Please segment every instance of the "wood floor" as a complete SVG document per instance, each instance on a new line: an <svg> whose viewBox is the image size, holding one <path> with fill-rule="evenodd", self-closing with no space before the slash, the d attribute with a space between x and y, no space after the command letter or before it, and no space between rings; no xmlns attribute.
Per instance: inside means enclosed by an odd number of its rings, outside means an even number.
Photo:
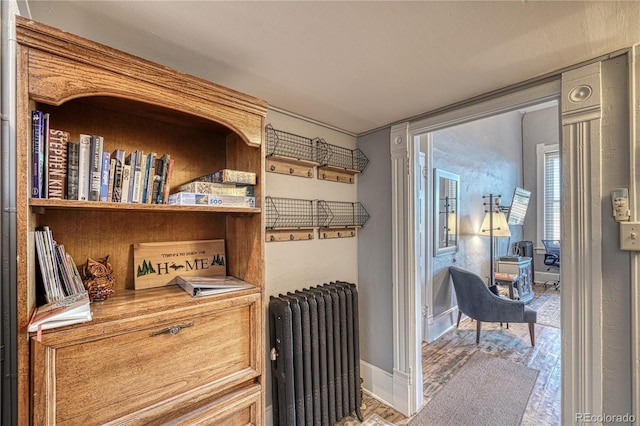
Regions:
<svg viewBox="0 0 640 426"><path fill-rule="evenodd" d="M460 328L449 331L431 344L423 343L422 351L423 359L424 401L428 402L466 361L476 352L480 351L511 360L539 370L539 374L524 414L522 425L529 426L545 424L551 426L560 425L560 397L561 393L560 378L560 329L539 324L535 326L536 346L531 348L527 324L510 324L508 329L497 324L483 323L480 343L476 345L476 323L468 319L460 323ZM404 416L391 408L365 395L363 414L365 419L375 413L394 424L406 422ZM535 295L529 306L536 310L551 298L560 298L560 292L551 286L546 289L541 285L534 285ZM359 423L354 417L341 420L338 425L345 426ZM496 394L496 402L500 401L500 396Z"/></svg>

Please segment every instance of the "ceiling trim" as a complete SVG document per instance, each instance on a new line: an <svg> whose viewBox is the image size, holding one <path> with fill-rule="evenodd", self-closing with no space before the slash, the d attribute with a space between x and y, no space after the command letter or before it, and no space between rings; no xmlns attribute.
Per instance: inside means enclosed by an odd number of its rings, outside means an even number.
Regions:
<svg viewBox="0 0 640 426"><path fill-rule="evenodd" d="M316 125L321 126L330 130L336 131L352 137L360 136L358 134L348 131L326 123L286 110L272 105L268 105L267 109L276 112Z"/></svg>

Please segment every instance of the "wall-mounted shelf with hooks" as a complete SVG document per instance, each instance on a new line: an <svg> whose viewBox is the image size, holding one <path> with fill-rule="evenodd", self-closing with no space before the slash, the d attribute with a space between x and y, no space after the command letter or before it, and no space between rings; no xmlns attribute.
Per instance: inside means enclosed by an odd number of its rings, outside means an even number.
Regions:
<svg viewBox="0 0 640 426"><path fill-rule="evenodd" d="M271 197L267 196L265 199L265 225L266 229L265 238L266 242L287 241L310 240L314 238L314 229L317 225L316 220L314 201L310 200Z"/></svg>
<svg viewBox="0 0 640 426"><path fill-rule="evenodd" d="M369 161L368 159L360 149L350 149L334 145L327 144L328 149L325 157L318 156L320 163L318 167L317 175L318 179L327 180L345 183L354 183L356 174L363 172Z"/></svg>
<svg viewBox="0 0 640 426"><path fill-rule="evenodd" d="M266 150L266 171L294 176L309 178L313 178L313 169L320 164L319 158L323 158L327 157L328 145L324 140L318 138L312 139L278 130L274 129L269 123L265 128Z"/></svg>
<svg viewBox="0 0 640 426"><path fill-rule="evenodd" d="M323 239L334 238L346 238L356 236L356 229L362 227L366 223L370 216L360 202L343 202L318 200L317 205L317 219L319 228L319 238Z"/></svg>
<svg viewBox="0 0 640 426"><path fill-rule="evenodd" d="M314 228L319 228L319 235L320 239L340 238L356 237L356 229L362 227L369 218L369 214L360 202L345 202L318 200L309 200L273 197L267 196L265 200L265 242L310 240L314 239Z"/></svg>

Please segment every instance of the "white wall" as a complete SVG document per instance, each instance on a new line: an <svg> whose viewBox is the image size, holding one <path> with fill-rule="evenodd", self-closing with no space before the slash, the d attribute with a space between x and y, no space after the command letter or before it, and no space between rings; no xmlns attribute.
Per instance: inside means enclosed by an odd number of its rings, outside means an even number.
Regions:
<svg viewBox="0 0 640 426"><path fill-rule="evenodd" d="M357 237L338 239L318 239L317 232L313 240L301 241L269 242L265 243L265 253L266 303L268 307L269 296L338 280L357 283L358 279L358 264ZM266 172L266 196L314 200L339 201L357 201L357 176L355 184L348 184L305 178ZM266 123L278 130L309 138L322 137L327 143L353 149L357 146L354 137L302 119L269 109L267 113ZM266 353L266 369L267 375L267 406L271 405L271 364ZM267 312L267 331L266 348L268 353L270 348L269 343L268 316ZM270 410L267 414L267 422L272 422Z"/></svg>

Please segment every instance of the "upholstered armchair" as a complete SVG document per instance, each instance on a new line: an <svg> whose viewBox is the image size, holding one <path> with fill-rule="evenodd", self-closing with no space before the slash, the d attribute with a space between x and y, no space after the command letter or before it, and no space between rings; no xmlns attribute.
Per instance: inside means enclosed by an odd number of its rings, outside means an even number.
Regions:
<svg viewBox="0 0 640 426"><path fill-rule="evenodd" d="M535 347L535 336L534 325L537 320L537 312L527 306L521 301L498 296L492 293L481 277L468 271L455 267L449 267L458 303L459 311L457 325L458 327L462 313L477 321L476 343L479 343L481 328L481 322L520 323L528 323L531 345Z"/></svg>

